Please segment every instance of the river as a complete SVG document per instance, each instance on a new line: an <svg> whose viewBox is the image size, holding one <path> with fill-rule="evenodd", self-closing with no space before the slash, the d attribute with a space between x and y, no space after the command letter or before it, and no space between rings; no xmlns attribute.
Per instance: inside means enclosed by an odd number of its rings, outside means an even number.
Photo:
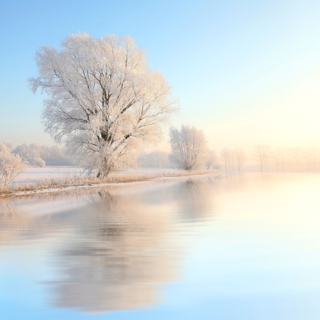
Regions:
<svg viewBox="0 0 320 320"><path fill-rule="evenodd" d="M303 173L245 173L241 174L221 174L164 180L61 193L0 200L0 320L27 319L152 319L186 319L307 320L320 319L320 175Z"/></svg>

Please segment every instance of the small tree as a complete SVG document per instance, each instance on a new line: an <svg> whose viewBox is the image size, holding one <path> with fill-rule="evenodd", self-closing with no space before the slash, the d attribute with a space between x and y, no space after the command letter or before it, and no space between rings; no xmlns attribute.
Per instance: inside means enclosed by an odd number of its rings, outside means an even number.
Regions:
<svg viewBox="0 0 320 320"><path fill-rule="evenodd" d="M291 158L293 161L295 165L296 171L297 171L301 170L301 164L302 152L301 148L296 147L294 148L290 148L288 153Z"/></svg>
<svg viewBox="0 0 320 320"><path fill-rule="evenodd" d="M0 142L0 181L3 182L5 187L7 187L19 174L25 170L26 166L22 159L18 155L12 154L7 146Z"/></svg>
<svg viewBox="0 0 320 320"><path fill-rule="evenodd" d="M199 130L192 126L182 125L180 130L173 127L170 130L170 140L173 160L177 164L179 168L189 171L196 169L202 166L206 159L208 150L206 141L203 132Z"/></svg>
<svg viewBox="0 0 320 320"><path fill-rule="evenodd" d="M316 171L317 167L317 163L319 159L320 155L320 149L318 148L308 148L305 153L305 157L307 160L310 172L311 171Z"/></svg>
<svg viewBox="0 0 320 320"><path fill-rule="evenodd" d="M208 152L205 164L208 170L209 170L211 166L217 165L218 159L217 155L215 151L210 150L209 152L208 150Z"/></svg>
<svg viewBox="0 0 320 320"><path fill-rule="evenodd" d="M288 153L287 149L283 147L278 147L272 154L272 156L276 164L277 170L278 172L281 167L281 171L284 171L285 169L285 164Z"/></svg>
<svg viewBox="0 0 320 320"><path fill-rule="evenodd" d="M223 148L220 153L220 157L221 156L226 172L229 168L230 170L231 155L231 151L227 148Z"/></svg>
<svg viewBox="0 0 320 320"><path fill-rule="evenodd" d="M255 145L253 149L253 158L258 162L260 167L260 171L263 171L267 163L269 155L269 151L270 147L268 145L262 144L257 144L259 145Z"/></svg>
<svg viewBox="0 0 320 320"><path fill-rule="evenodd" d="M237 170L240 171L241 171L244 164L246 160L246 156L244 151L240 148L236 148L233 152L234 158L237 166Z"/></svg>
<svg viewBox="0 0 320 320"><path fill-rule="evenodd" d="M33 159L33 164L34 164L40 167L45 167L45 165L46 165L44 160L39 157Z"/></svg>

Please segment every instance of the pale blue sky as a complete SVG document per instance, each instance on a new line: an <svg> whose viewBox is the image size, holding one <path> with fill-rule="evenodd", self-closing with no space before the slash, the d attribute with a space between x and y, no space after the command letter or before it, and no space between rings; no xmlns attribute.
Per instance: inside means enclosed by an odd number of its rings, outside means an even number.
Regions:
<svg viewBox="0 0 320 320"><path fill-rule="evenodd" d="M173 119L174 126L183 123L194 125L204 130L211 148L218 149L224 146L231 147L241 146L247 148L256 143L268 143L272 145L305 146L320 144L320 96L319 92L320 78L320 0L278 0L260 1L256 0L182 1L59 1L1 1L0 6L0 141L11 142L15 145L25 143L53 144L52 139L44 133L40 118L43 96L38 93L34 96L26 85L28 77L37 75L33 59L36 49L45 44L58 46L68 33L83 32L101 38L104 34L131 35L139 45L149 51L149 62L152 67L161 71L172 85L174 94L180 98L181 113ZM168 148L166 137L160 148Z"/></svg>

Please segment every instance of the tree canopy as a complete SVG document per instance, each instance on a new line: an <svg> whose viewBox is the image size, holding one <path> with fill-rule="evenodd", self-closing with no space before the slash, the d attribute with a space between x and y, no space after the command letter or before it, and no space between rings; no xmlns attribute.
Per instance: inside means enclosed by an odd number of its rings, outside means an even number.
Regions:
<svg viewBox="0 0 320 320"><path fill-rule="evenodd" d="M197 169L203 165L206 159L208 152L207 141L206 143L205 137L202 131L197 129L192 126L182 125L180 130L176 128L172 127L170 131L170 139L172 154L172 158L179 168L189 171Z"/></svg>
<svg viewBox="0 0 320 320"><path fill-rule="evenodd" d="M142 142L148 143L157 141L162 136L162 125L168 121L171 114L178 110L178 101L171 93L171 87L161 72L152 70L147 63L145 51L137 46L134 40L130 36L119 37L112 35L108 35L103 38L96 38L84 33L78 33L67 37L62 43L60 50L50 46L43 46L36 54L36 62L38 69L38 77L28 79L33 93L40 89L50 97L44 101L43 119L46 132L50 133L56 142L65 142L69 150L85 158L89 168L99 168L99 176L105 176L111 171L131 164L133 157L132 153L139 149Z"/></svg>

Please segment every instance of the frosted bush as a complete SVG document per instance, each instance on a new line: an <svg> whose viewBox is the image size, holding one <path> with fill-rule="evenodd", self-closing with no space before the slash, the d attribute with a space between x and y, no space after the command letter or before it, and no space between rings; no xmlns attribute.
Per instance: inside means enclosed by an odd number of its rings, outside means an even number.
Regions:
<svg viewBox="0 0 320 320"><path fill-rule="evenodd" d="M38 166L40 167L44 167L46 164L44 160L39 157L33 159L33 164Z"/></svg>
<svg viewBox="0 0 320 320"><path fill-rule="evenodd" d="M4 185L6 187L22 172L25 170L26 166L24 162L19 155L12 154L7 146L0 142L0 180Z"/></svg>

